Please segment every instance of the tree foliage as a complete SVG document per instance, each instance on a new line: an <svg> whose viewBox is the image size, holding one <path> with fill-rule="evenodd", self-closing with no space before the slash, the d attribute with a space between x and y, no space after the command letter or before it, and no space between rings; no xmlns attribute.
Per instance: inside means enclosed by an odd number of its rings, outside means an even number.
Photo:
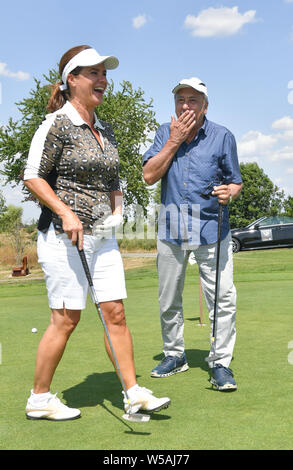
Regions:
<svg viewBox="0 0 293 470"><path fill-rule="evenodd" d="M232 228L243 227L263 216L273 216L282 213L285 198L284 191L279 189L256 163L240 163L240 168L243 181L243 187L239 198L236 200L229 206L230 222Z"/></svg>
<svg viewBox="0 0 293 470"><path fill-rule="evenodd" d="M135 90L130 82L124 80L121 85L121 90L114 92L113 82L109 83L103 104L96 111L100 119L110 123L113 127L117 142L121 163L120 175L123 189L125 207L127 208L133 204L140 204L145 210L149 202L150 195L142 176L141 154L140 149L148 140L149 133L157 128L158 124L155 119L155 114L152 108L152 99L148 103L144 97L144 92L139 88ZM11 117L6 125L0 128L0 159L4 164L4 168L1 173L5 176L5 183L22 184L21 178L28 154L32 138L36 130L47 114L47 105L50 92L50 85L59 81L59 76L56 70L50 70L47 76L43 75L46 84L42 84L40 80L34 79L36 85L30 92L29 96L16 104L22 118L15 122ZM31 198L23 185L23 191L27 199Z"/></svg>
<svg viewBox="0 0 293 470"><path fill-rule="evenodd" d="M152 99L148 104L144 98L144 93L140 88L134 90L131 83L127 81L123 81L121 85L122 89L114 94L113 82L109 83L102 105L96 109L99 118L112 124L118 144L118 149L121 162L120 174L123 186L123 194L127 207L134 203L138 204L145 209L149 203L150 195L142 175L142 164L141 147L151 140L148 137L149 133L156 130L158 124L155 119L155 115L152 109Z"/></svg>
<svg viewBox="0 0 293 470"><path fill-rule="evenodd" d="M21 207L17 207L13 205L8 205L6 209L0 217L0 232L5 232L9 234L12 243L15 249L16 259L16 263L18 264L22 261L23 251L25 245L25 241L24 236L22 230L22 216L23 210Z"/></svg>
<svg viewBox="0 0 293 470"><path fill-rule="evenodd" d="M291 217L293 217L293 198L292 196L288 196L288 197L284 202L284 215Z"/></svg>
<svg viewBox="0 0 293 470"><path fill-rule="evenodd" d="M7 209L5 199L2 192L0 190L0 219L2 215Z"/></svg>
<svg viewBox="0 0 293 470"><path fill-rule="evenodd" d="M14 121L11 117L6 125L0 128L0 159L4 164L4 169L1 173L5 176L5 183L9 182L16 185L22 182L21 178L28 154L32 138L36 130L47 114L47 104L50 91L48 85L42 85L40 80L34 79L35 83L35 88L30 91L29 97L15 103L21 115L20 121ZM44 76L48 83L54 83L57 79L57 73L51 70L48 77Z"/></svg>
<svg viewBox="0 0 293 470"><path fill-rule="evenodd" d="M22 213L23 211L21 207L17 207L13 205L8 205L6 211L1 215L0 220L0 232L10 232L15 230L15 228L20 228L21 226L21 221Z"/></svg>

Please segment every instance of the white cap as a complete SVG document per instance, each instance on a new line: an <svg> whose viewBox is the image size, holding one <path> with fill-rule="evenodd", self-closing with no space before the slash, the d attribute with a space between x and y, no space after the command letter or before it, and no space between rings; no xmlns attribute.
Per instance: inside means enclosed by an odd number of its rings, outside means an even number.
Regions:
<svg viewBox="0 0 293 470"><path fill-rule="evenodd" d="M208 98L207 88L205 84L198 78L197 77L193 77L189 79L184 79L179 82L179 84L171 91L176 95L177 91L183 88L190 87L201 93L202 93Z"/></svg>
<svg viewBox="0 0 293 470"><path fill-rule="evenodd" d="M118 59L113 56L101 56L96 50L92 48L88 48L80 52L73 57L66 65L63 70L62 75L62 80L63 84L59 86L62 91L67 89L67 78L68 74L78 66L82 67L87 66L97 65L101 63L104 63L106 69L114 69L118 67L119 63Z"/></svg>

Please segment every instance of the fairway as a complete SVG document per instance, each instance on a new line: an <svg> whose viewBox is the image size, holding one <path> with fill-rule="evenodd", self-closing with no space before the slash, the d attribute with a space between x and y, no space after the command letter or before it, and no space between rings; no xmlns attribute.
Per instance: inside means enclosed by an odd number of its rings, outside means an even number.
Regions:
<svg viewBox="0 0 293 470"><path fill-rule="evenodd" d="M27 398L32 387L36 349L49 320L49 312L44 281L0 283L1 402L0 413L0 449L4 450L166 450L212 450L242 450L293 449L293 404L292 395L293 373L293 249L280 249L237 253L234 257L234 277L237 290L237 340L231 367L235 374L238 390L232 393L220 393L211 388L208 379L208 366L204 359L208 355L210 330L206 307L203 302L205 327L200 324L198 267L188 265L184 294L185 340L186 354L190 369L186 372L162 379L150 378L150 371L162 357L155 259L148 266L126 270L128 297L125 301L127 319L133 338L138 383L153 390L156 396L170 396L172 406L152 416L148 423L130 423L122 419L123 410L121 388L104 349L103 330L94 306L89 299L79 326L71 338L54 378L51 391L58 394L68 406L81 408L82 419L67 422L31 421L26 419L24 411ZM37 333L30 332L33 327L38 329Z"/></svg>

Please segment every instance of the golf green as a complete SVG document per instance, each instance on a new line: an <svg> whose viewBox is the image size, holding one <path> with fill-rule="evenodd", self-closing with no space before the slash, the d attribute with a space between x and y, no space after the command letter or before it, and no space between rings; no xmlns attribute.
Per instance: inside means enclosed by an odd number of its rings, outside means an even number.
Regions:
<svg viewBox="0 0 293 470"><path fill-rule="evenodd" d="M242 450L293 449L293 405L292 394L293 372L293 331L292 322L293 300L293 251L289 249L277 250L242 252L235 255L234 277L237 290L237 337L233 360L231 364L239 389L232 393L221 393L212 388L208 380L208 366L204 359L208 354L210 329L206 307L203 300L203 325L200 324L199 278L197 265L188 266L184 294L185 342L189 371L162 379L150 378L150 371L162 357L162 346L157 295L157 278L155 261L149 266L126 271L128 297L125 301L127 321L132 333L138 383L153 390L154 395L171 397L171 407L153 415L148 423L131 423L122 419L123 410L121 387L105 352L103 340L103 329L94 306L89 300L77 329L71 337L54 378L51 391L57 394L67 405L81 409L82 419L67 422L31 421L26 419L24 409L33 381L35 358L38 343L50 320L44 281L1 283L0 288L1 398L0 419L1 450L108 450L162 450L166 449L183 450ZM37 333L32 333L32 328L37 328Z"/></svg>

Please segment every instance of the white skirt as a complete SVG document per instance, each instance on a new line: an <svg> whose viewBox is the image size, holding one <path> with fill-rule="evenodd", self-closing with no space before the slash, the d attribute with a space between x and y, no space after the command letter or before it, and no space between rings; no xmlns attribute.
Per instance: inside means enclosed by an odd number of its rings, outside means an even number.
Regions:
<svg viewBox="0 0 293 470"><path fill-rule="evenodd" d="M85 308L86 304L88 288L88 284L77 248L71 241L66 234L56 235L52 222L47 233L38 232L37 250L38 256L38 260L44 272L49 302L50 309L61 309L64 307L71 310L81 310ZM99 302L119 300L127 297L123 263L116 239L100 239L90 235L84 235L84 250L92 277L97 298Z"/></svg>

